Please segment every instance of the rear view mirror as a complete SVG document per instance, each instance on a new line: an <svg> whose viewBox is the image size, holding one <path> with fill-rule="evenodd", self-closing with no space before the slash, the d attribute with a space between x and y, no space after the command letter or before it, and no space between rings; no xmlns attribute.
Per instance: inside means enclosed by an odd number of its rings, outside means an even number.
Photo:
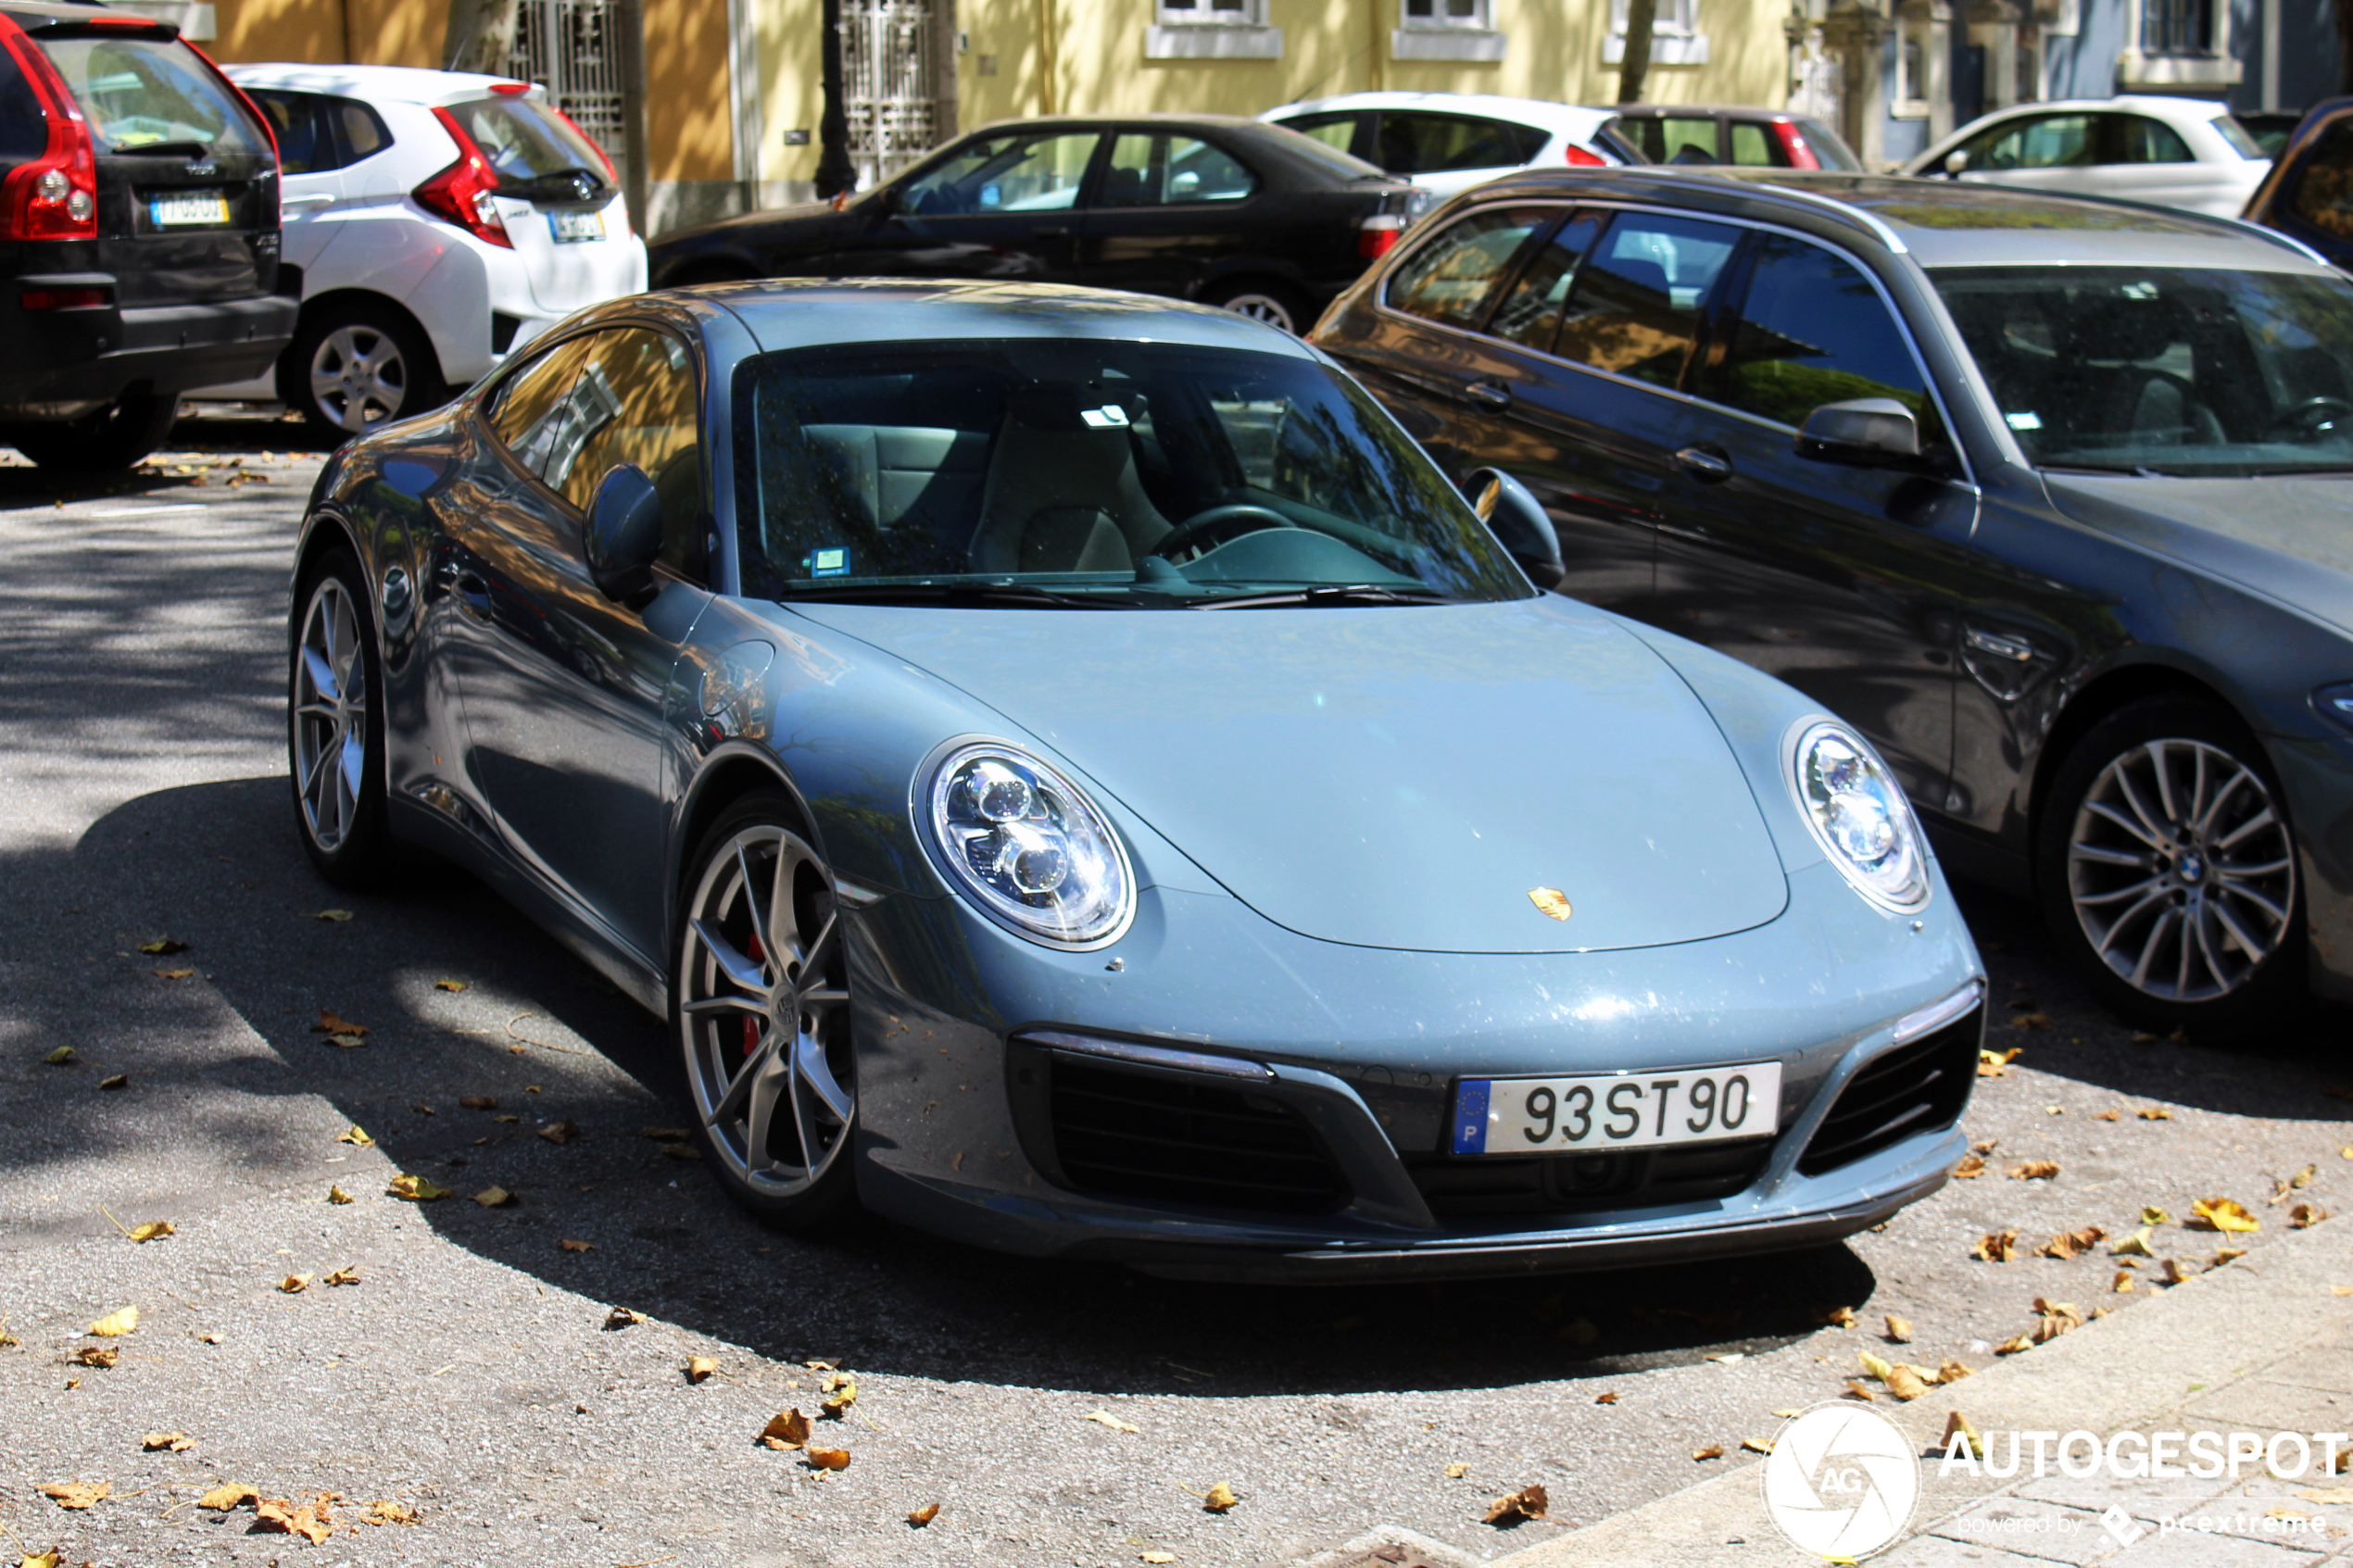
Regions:
<svg viewBox="0 0 2353 1568"><path fill-rule="evenodd" d="M652 570L663 541L661 502L652 481L635 465L621 464L609 470L594 494L584 550L592 581L610 599L635 608L651 600L656 591Z"/></svg>
<svg viewBox="0 0 2353 1568"><path fill-rule="evenodd" d="M1957 150L1947 155L1944 162L1944 173L1951 178L1958 178L1969 165L1969 154L1965 150Z"/></svg>
<svg viewBox="0 0 2353 1568"><path fill-rule="evenodd" d="M1821 405L1807 415L1793 444L1798 456L1817 460L1867 467L1904 466L1915 462L1920 455L1918 423L1910 410L1891 398L1864 398Z"/></svg>
<svg viewBox="0 0 2353 1568"><path fill-rule="evenodd" d="M1543 508L1521 483L1499 470L1485 467L1466 474L1464 486L1479 518L1540 590L1555 589L1567 575L1556 532Z"/></svg>

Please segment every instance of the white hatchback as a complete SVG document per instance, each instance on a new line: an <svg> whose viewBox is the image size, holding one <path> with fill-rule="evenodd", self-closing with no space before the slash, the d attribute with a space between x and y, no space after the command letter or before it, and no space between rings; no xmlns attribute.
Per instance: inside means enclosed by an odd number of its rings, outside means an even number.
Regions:
<svg viewBox="0 0 2353 1568"><path fill-rule="evenodd" d="M225 68L272 123L283 169L283 245L280 288L302 299L300 325L271 375L188 394L194 398L281 398L329 434L351 435L432 408L484 375L551 323L584 307L647 287L647 249L632 230L612 163L535 85L487 76L405 68L245 63Z"/></svg>
<svg viewBox="0 0 2353 1568"><path fill-rule="evenodd" d="M2126 95L2110 99L2051 101L2015 106L1974 120L1905 164L1901 172L2070 194L2120 197L2230 218L2237 218L2272 165L2261 147L2220 102L2171 96Z"/></svg>
<svg viewBox="0 0 2353 1568"><path fill-rule="evenodd" d="M1614 165L1633 160L1600 132L1616 111L1499 95L1407 92L1369 92L1288 104L1265 111L1257 119L1284 125L1406 178L1441 199L1521 169Z"/></svg>

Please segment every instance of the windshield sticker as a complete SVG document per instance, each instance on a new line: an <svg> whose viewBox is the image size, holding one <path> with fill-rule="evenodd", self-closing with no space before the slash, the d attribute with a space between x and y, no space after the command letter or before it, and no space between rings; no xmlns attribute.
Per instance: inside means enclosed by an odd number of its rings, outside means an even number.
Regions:
<svg viewBox="0 0 2353 1568"><path fill-rule="evenodd" d="M2027 432L2038 431L2043 428L2043 422L2035 412L2029 411L2006 413L2005 418L2009 427L2015 431Z"/></svg>
<svg viewBox="0 0 2353 1568"><path fill-rule="evenodd" d="M1090 428L1116 428L1128 426L1130 422L1125 408L1116 404L1107 404L1096 408L1081 410L1081 417L1085 424Z"/></svg>
<svg viewBox="0 0 2353 1568"><path fill-rule="evenodd" d="M849 553L845 548L815 549L809 558L808 576L819 578L847 575L849 571Z"/></svg>

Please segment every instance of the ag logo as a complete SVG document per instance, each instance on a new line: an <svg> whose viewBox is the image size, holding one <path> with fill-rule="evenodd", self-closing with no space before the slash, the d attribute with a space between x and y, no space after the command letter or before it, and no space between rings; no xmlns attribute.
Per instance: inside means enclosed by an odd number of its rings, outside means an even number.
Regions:
<svg viewBox="0 0 2353 1568"><path fill-rule="evenodd" d="M1910 1442L1887 1418L1852 1402L1835 1401L1815 1406L1785 1424L1763 1468L1763 1491L1768 1512L1783 1535L1801 1550L1823 1559L1850 1562L1884 1549L1900 1537L1918 1501L1920 1471Z"/></svg>

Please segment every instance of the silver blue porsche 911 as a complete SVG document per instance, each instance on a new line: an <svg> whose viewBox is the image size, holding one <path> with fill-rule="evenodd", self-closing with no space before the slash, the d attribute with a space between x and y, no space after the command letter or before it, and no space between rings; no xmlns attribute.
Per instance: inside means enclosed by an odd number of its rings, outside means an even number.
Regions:
<svg viewBox="0 0 2353 1568"><path fill-rule="evenodd" d="M670 1022L708 1165L737 1202L787 1230L867 1212L1014 1254L1103 1257L1167 1274L1312 1280L1595 1268L1818 1244L1877 1223L1946 1179L1982 1039L1983 970L1909 809L1870 746L1791 689L1700 646L1541 591L1562 568L1550 522L1508 474L1487 470L1458 494L1385 411L1315 348L1227 312L1077 289L875 282L741 284L628 298L572 318L446 409L351 443L326 466L307 512L291 596L289 738L298 831L320 872L351 884L422 847L472 870Z"/></svg>

